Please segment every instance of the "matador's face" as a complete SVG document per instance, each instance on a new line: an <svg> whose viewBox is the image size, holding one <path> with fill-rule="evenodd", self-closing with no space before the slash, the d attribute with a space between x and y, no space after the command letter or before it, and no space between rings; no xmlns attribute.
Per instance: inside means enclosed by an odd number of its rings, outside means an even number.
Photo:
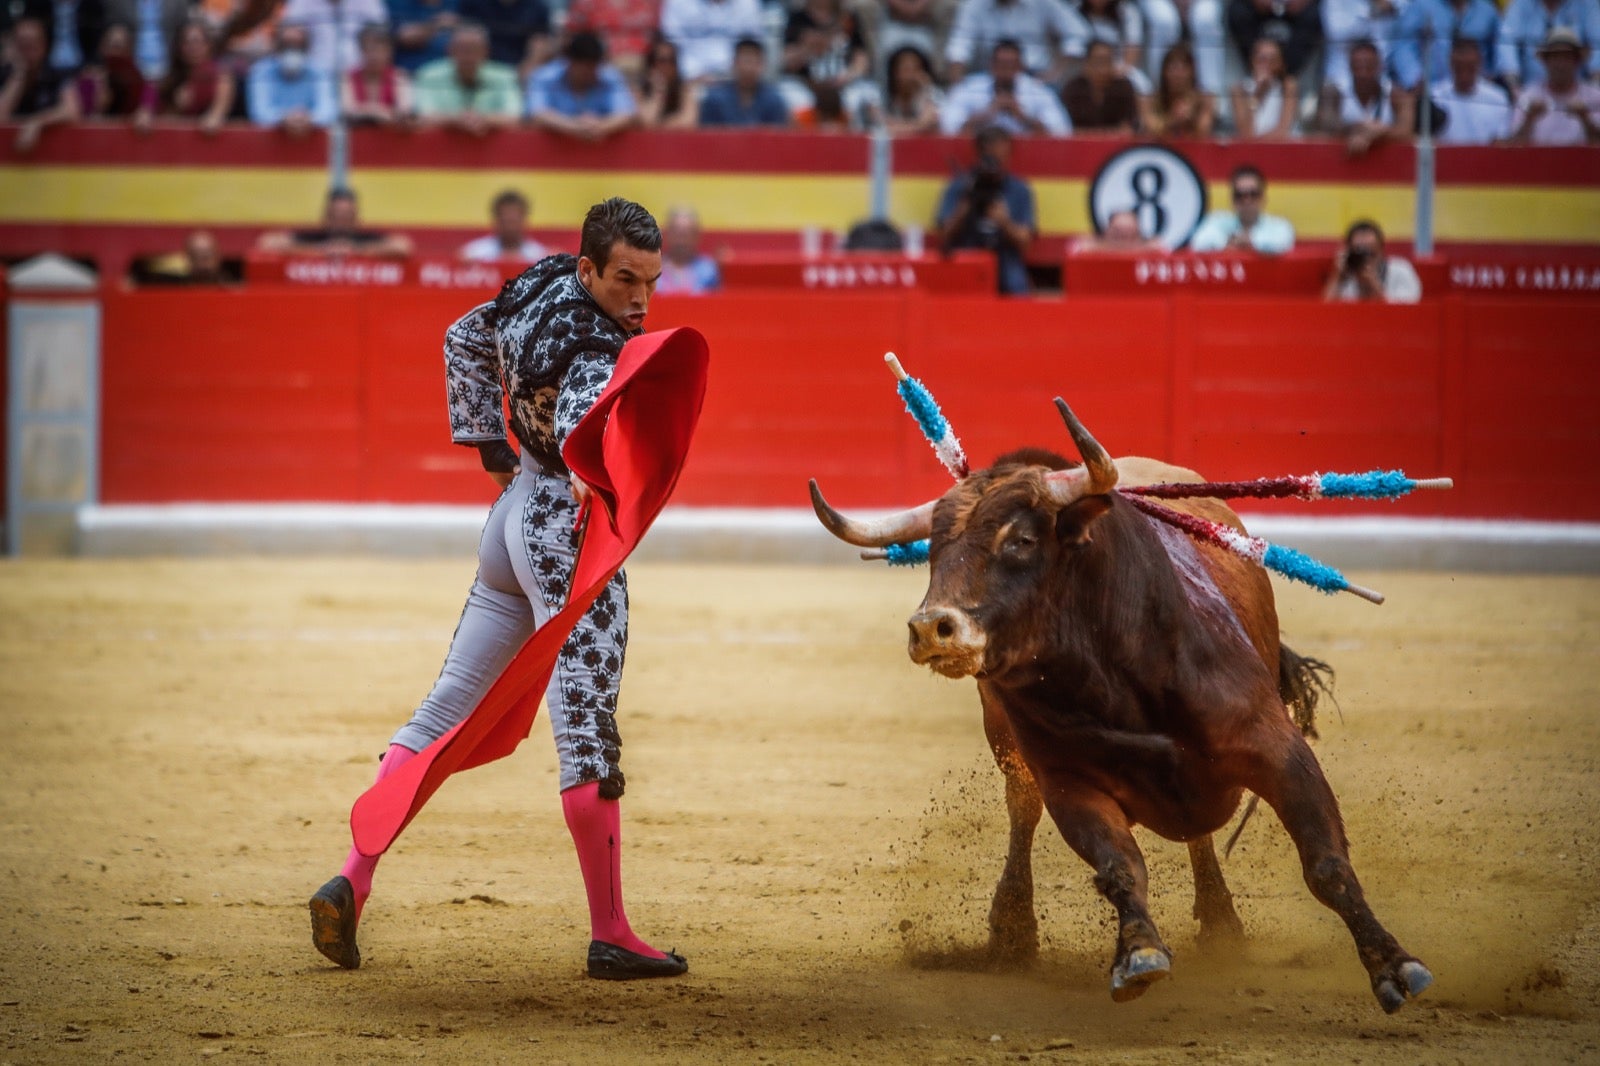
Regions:
<svg viewBox="0 0 1600 1066"><path fill-rule="evenodd" d="M642 329L649 303L662 272L661 251L650 251L633 247L618 239L612 246L603 270L587 257L580 257L578 264L578 278L604 312L629 331Z"/></svg>

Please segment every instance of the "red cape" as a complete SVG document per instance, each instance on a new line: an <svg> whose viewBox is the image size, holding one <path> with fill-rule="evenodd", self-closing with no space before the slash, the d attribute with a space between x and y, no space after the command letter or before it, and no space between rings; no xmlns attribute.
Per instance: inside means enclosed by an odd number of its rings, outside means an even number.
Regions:
<svg viewBox="0 0 1600 1066"><path fill-rule="evenodd" d="M511 754L528 734L563 645L570 632L660 513L678 479L703 404L709 351L703 336L693 329L681 328L635 337L625 345L609 385L566 442L562 454L569 467L590 486L602 516L590 515L577 558L567 605L529 638L470 715L453 729L358 798L351 811L352 834L357 850L370 857L383 853L449 775Z"/></svg>

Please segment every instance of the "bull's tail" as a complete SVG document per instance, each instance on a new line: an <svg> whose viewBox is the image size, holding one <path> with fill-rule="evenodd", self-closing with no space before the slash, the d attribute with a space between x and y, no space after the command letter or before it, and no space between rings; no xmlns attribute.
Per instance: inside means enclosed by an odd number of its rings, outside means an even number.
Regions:
<svg viewBox="0 0 1600 1066"><path fill-rule="evenodd" d="M1279 644L1279 688L1280 696L1293 721L1307 739L1318 738L1315 722L1315 711L1323 694L1333 699L1332 689L1335 677L1333 668L1324 661L1300 655L1287 646ZM1232 850L1258 805L1260 798L1252 793L1240 821L1224 845L1224 857L1230 856Z"/></svg>
<svg viewBox="0 0 1600 1066"><path fill-rule="evenodd" d="M1279 644L1279 688L1280 696L1295 724L1307 739L1318 738L1315 722L1315 711L1322 695L1327 695L1331 700L1335 676L1333 668L1324 661L1300 655L1287 646Z"/></svg>

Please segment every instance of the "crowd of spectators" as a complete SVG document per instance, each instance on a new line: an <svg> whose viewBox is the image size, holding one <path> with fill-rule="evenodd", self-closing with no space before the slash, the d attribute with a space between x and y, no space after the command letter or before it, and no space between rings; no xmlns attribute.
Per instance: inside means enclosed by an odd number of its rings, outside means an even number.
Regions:
<svg viewBox="0 0 1600 1066"><path fill-rule="evenodd" d="M281 0L0 0L0 120L19 124L15 147L26 152L50 125L93 119L190 122L209 132L228 121L245 121L297 135L335 122L444 125L476 136L521 123L590 141L633 127L755 126L963 133L996 124L1016 136L1090 133L1253 139L1335 136L1357 154L1384 140L1414 137L1423 123L1445 143L1600 143L1600 0L1347 0Z"/></svg>

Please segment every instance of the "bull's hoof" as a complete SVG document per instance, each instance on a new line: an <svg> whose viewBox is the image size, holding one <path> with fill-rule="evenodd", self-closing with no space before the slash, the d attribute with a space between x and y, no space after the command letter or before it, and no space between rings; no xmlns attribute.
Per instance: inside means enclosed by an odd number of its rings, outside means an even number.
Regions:
<svg viewBox="0 0 1600 1066"><path fill-rule="evenodd" d="M1034 966L1038 959L1038 944L1036 939L1008 936L992 935L985 950L987 968L1001 972L1026 970Z"/></svg>
<svg viewBox="0 0 1600 1066"><path fill-rule="evenodd" d="M1236 912L1231 906L1202 918L1197 940L1200 948L1205 953L1225 956L1236 954L1246 942L1245 930Z"/></svg>
<svg viewBox="0 0 1600 1066"><path fill-rule="evenodd" d="M1402 1008L1408 1000L1419 995L1433 983L1433 975L1420 961L1408 960L1397 967L1393 974L1383 976L1374 986L1375 993L1384 1011L1391 1014Z"/></svg>
<svg viewBox="0 0 1600 1066"><path fill-rule="evenodd" d="M1167 953L1156 948L1142 948L1131 952L1112 969L1111 994L1114 1001L1120 1003L1130 1001L1142 995L1150 985L1168 976L1171 969L1171 960Z"/></svg>

